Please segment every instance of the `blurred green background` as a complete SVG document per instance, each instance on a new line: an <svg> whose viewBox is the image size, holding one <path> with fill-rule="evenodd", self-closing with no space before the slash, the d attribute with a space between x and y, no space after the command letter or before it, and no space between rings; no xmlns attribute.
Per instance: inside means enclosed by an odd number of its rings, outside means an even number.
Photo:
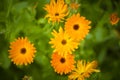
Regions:
<svg viewBox="0 0 120 80"><path fill-rule="evenodd" d="M46 18L45 20L44 16L48 13L42 8L46 5L45 4L49 3L49 0L0 0L0 80L22 80L22 78L26 75L30 77L29 79L24 79L27 80L67 80L67 75L63 75L61 76L55 73L53 69L50 64L51 56L53 49L51 49L51 45L49 44L48 43L51 37L51 33L52 29L51 27L54 25L48 23ZM115 25L111 25L110 20L110 15L115 12L118 13L119 18L120 16L120 0L76 0L80 5L80 6L77 11L78 12L92 22L90 32L86 37L80 44L81 44L78 49L74 52L76 61L77 60L82 59L93 61L91 60L98 60L98 68L102 71L99 73L93 73L90 78L86 79L87 80L118 80L120 77L120 21ZM36 52L34 61L32 64L25 66L17 66L12 63L8 57L8 53L10 42L21 36L23 36L23 37L27 36L30 41L35 45L37 52ZM70 1L71 0L65 0L69 5Z"/></svg>

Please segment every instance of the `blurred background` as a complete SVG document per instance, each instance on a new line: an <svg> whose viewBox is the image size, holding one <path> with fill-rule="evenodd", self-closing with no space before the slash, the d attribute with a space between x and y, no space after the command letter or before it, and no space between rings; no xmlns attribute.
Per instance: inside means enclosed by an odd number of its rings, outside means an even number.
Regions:
<svg viewBox="0 0 120 80"><path fill-rule="evenodd" d="M51 37L51 28L52 24L48 23L47 19L43 18L47 13L43 8L44 6L50 2L50 0L0 0L0 80L67 80L67 75L62 75L56 74L50 64L51 56L53 49L52 49L50 44L48 43ZM118 80L120 77L120 21L119 21L114 25L111 24L110 20L110 15L114 13L118 13L117 17L120 18L120 0L75 0L80 6L77 10L71 11L74 13L78 12L79 13L87 19L91 21L91 27L90 32L86 37L80 44L79 48L74 52L76 61L77 60L82 59L93 61L91 60L97 60L98 62L98 69L102 70L101 71L100 73L93 73L90 78L86 79L87 80ZM30 41L35 45L37 51L35 55L34 61L33 63L26 66L17 66L11 62L11 61L8 57L8 52L10 43L20 36L24 36L23 37L27 36ZM68 5L74 0L65 0L65 1Z"/></svg>

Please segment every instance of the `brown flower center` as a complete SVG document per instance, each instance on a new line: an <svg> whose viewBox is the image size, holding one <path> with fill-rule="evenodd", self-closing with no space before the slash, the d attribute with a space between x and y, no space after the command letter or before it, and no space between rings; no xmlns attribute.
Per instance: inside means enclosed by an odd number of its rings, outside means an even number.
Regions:
<svg viewBox="0 0 120 80"><path fill-rule="evenodd" d="M24 54L26 53L26 48L21 48L21 53Z"/></svg>
<svg viewBox="0 0 120 80"><path fill-rule="evenodd" d="M76 23L73 27L74 30L78 30L79 29L79 25L77 24Z"/></svg>
<svg viewBox="0 0 120 80"><path fill-rule="evenodd" d="M60 60L61 63L65 63L65 58L62 57Z"/></svg>
<svg viewBox="0 0 120 80"><path fill-rule="evenodd" d="M63 39L61 42L64 46L67 42L67 41Z"/></svg>
<svg viewBox="0 0 120 80"><path fill-rule="evenodd" d="M85 73L83 72L80 74L83 75Z"/></svg>
<svg viewBox="0 0 120 80"><path fill-rule="evenodd" d="M55 13L55 16L59 16L59 13Z"/></svg>
<svg viewBox="0 0 120 80"><path fill-rule="evenodd" d="M57 3L57 0L54 1Z"/></svg>

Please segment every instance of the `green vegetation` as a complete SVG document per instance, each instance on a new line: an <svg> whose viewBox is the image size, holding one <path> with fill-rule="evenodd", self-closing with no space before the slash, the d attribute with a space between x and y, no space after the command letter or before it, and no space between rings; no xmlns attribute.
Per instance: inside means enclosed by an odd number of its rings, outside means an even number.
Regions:
<svg viewBox="0 0 120 80"><path fill-rule="evenodd" d="M50 41L51 35L52 30L55 28L57 29L59 24L52 25L52 23L48 23L48 20L43 17L48 13L42 8L48 3L49 3L49 0L1 0L0 3L0 80L22 80L22 78L26 75L28 79L24 79L27 80L67 80L68 75L62 75L57 74L51 66L50 62L51 58L51 55L53 50L48 42ZM120 17L120 1L118 0L76 0L80 5L80 6L77 11L78 12L87 19L91 21L91 28L89 33L86 37L80 44L78 49L74 52L76 61L77 60L82 59L93 61L91 60L97 60L98 62L98 68L101 72L97 73L93 73L87 80L118 80L120 77L120 24L120 20L117 24L113 25L110 22L110 15L115 12L119 15L117 16ZM26 66L17 66L11 62L12 61L8 58L9 54L8 49L9 51L10 42L14 41L14 40L19 37L28 37L28 38L32 44L33 43L36 48L35 58L33 63ZM70 1L70 0L65 0L69 5ZM73 13L77 13L74 10ZM61 26L64 23L60 23Z"/></svg>

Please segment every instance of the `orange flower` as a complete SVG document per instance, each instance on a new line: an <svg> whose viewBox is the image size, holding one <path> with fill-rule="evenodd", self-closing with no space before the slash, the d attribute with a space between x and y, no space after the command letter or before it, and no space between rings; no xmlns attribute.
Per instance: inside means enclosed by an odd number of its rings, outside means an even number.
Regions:
<svg viewBox="0 0 120 80"><path fill-rule="evenodd" d="M80 5L80 4L74 2L70 4L71 9L77 10Z"/></svg>
<svg viewBox="0 0 120 80"><path fill-rule="evenodd" d="M64 32L62 28L60 26L59 32L56 32L55 29L52 33L52 35L55 37L50 39L52 40L48 43L52 44L52 48L56 48L54 50L55 53L57 50L58 54L59 54L63 56L66 56L68 52L69 53L71 54L72 52L73 51L78 48L78 45L79 43L75 41L65 32Z"/></svg>
<svg viewBox="0 0 120 80"><path fill-rule="evenodd" d="M89 25L91 22L85 19L86 18L81 16L80 18L80 14L78 14L74 15L76 14L72 15L70 18L69 17L65 23L65 31L73 38L78 41L79 41L85 38L85 37L88 33L90 28L91 28Z"/></svg>
<svg viewBox="0 0 120 80"><path fill-rule="evenodd" d="M69 73L70 72L74 69L75 59L74 61L74 56L70 54L69 54L65 57L60 55L56 52L52 54L52 57L51 64L55 71L56 72L61 75L64 73L65 74Z"/></svg>
<svg viewBox="0 0 120 80"><path fill-rule="evenodd" d="M49 13L45 16L45 18L49 18L48 22L49 21L50 22L51 20L54 24L54 22L59 22L64 19L64 17L68 15L68 11L67 4L64 3L64 0L60 0L54 1L56 0L51 0L50 3L50 4L45 5L44 9Z"/></svg>
<svg viewBox="0 0 120 80"><path fill-rule="evenodd" d="M25 65L29 64L33 62L33 58L35 55L33 54L37 51L36 50L33 45L34 44L31 44L25 36L25 38L21 37L23 38L18 38L16 41L12 42L11 41L10 47L11 49L9 51L9 58L11 58L11 60L14 64L19 65Z"/></svg>
<svg viewBox="0 0 120 80"><path fill-rule="evenodd" d="M85 80L85 78L88 78L92 72L100 72L100 70L95 69L97 66L97 61L88 62L84 61L80 60L82 61L78 61L77 63L77 66L69 76L68 75L69 80Z"/></svg>
<svg viewBox="0 0 120 80"><path fill-rule="evenodd" d="M118 17L117 13L112 13L110 16L110 22L112 25L117 24L120 18Z"/></svg>

